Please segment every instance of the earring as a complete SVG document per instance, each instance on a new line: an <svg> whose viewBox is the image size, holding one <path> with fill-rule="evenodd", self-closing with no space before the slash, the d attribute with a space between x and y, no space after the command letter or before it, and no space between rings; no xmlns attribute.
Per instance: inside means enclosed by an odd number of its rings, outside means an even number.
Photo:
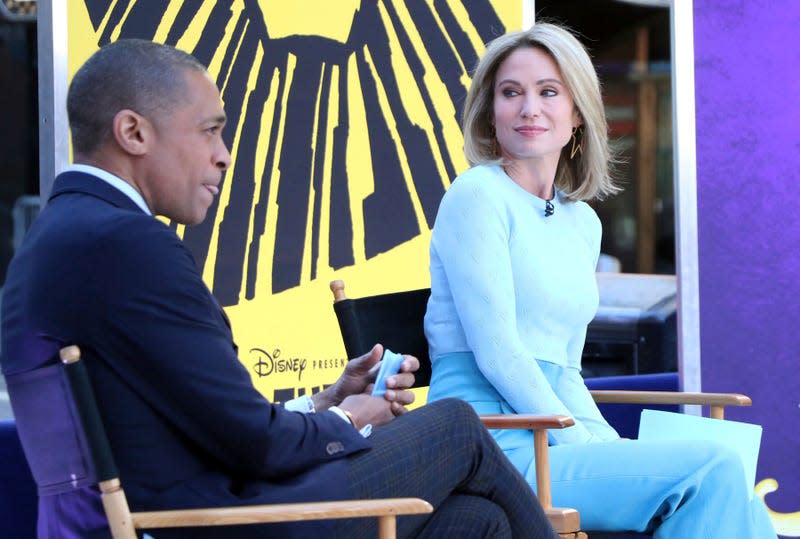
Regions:
<svg viewBox="0 0 800 539"><path fill-rule="evenodd" d="M582 144L583 126L575 126L572 131L572 145L570 153L570 159L574 159L575 156L582 154ZM580 137L582 141L578 142L578 137Z"/></svg>

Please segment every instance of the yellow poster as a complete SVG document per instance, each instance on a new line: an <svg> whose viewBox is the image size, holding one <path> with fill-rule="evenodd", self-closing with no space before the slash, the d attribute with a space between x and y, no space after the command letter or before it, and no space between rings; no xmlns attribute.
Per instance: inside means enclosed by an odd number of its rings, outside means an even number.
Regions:
<svg viewBox="0 0 800 539"><path fill-rule="evenodd" d="M440 199L452 179L466 168L458 119L474 65L489 40L507 31L522 27L522 0L309 0L302 2L259 0L116 0L109 2L70 0L68 18L68 76L101 45L121 38L140 38L176 45L206 64L221 90L228 121L224 136L234 160L204 224L176 230L192 251L205 280L230 317L240 357L260 391L271 400L281 402L334 382L346 361L328 286L332 279L344 279L350 296L428 287L428 240Z"/></svg>
<svg viewBox="0 0 800 539"><path fill-rule="evenodd" d="M428 287L428 240L439 201L452 179L466 168L458 119L474 65L488 41L504 32L522 27L524 5L533 6L533 0L110 0L68 0L68 77L102 44L122 38L141 38L174 45L204 61L219 85L229 121L224 136L234 158L219 195L202 226L175 229L192 251L206 281L231 318L240 358L260 391L271 400L281 402L335 381L346 361L328 286L332 279L344 279L350 297ZM779 535L800 538L800 513L792 500L786 513L768 509ZM755 493L769 503L780 496L775 478L760 480Z"/></svg>

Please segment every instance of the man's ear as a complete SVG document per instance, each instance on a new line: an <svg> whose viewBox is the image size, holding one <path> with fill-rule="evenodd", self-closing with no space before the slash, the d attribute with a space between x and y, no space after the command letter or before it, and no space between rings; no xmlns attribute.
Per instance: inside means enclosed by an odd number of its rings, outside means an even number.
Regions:
<svg viewBox="0 0 800 539"><path fill-rule="evenodd" d="M148 145L152 136L152 127L150 123L146 118L131 110L127 109L122 109L114 116L113 123L113 134L117 143L124 152L134 155L142 155L147 152Z"/></svg>

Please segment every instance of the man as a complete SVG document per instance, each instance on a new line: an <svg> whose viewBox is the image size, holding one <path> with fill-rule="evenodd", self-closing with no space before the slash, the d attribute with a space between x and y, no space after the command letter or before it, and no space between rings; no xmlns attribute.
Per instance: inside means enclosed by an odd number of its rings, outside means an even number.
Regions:
<svg viewBox="0 0 800 539"><path fill-rule="evenodd" d="M26 371L47 362L63 344L78 344L82 349L128 498L133 510L219 506L368 497L419 496L434 504L434 514L399 518L400 537L555 537L530 489L506 461L475 416L463 403L448 401L405 414L404 406L414 399L408 390L419 362L406 355L401 373L389 379L386 399L365 393L383 349L379 344L369 353L350 362L340 380L323 392L283 407L269 403L255 390L238 358L226 316L202 281L191 255L174 233L151 215L162 215L189 226L203 221L231 158L220 134L226 122L218 90L203 66L191 56L168 46L137 40L122 40L102 48L74 75L67 102L75 164L55 180L52 194L8 270L2 324L2 363L4 373ZM107 537L95 489L40 497L39 537ZM153 532L155 537L358 537L375 530L374 518L337 521ZM356 429L369 424L376 428L369 438Z"/></svg>

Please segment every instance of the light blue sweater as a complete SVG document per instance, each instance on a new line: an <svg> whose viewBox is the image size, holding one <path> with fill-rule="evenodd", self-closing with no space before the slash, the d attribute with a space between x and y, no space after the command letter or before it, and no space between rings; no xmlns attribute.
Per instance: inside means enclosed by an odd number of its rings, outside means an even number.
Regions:
<svg viewBox="0 0 800 539"><path fill-rule="evenodd" d="M499 165L483 165L471 168L456 179L442 199L432 235L430 250L431 296L425 318L425 330L434 367L441 356L457 352L472 352L482 374L518 413L582 415L590 397L578 373L588 324L596 313L599 301L595 270L600 248L601 224L593 209L583 202L569 202L560 192L554 201L554 215L544 217L545 201L527 192L507 176ZM557 443L577 443L617 437L591 402L588 422L555 434ZM536 360L562 366L563 375L560 383L551 385Z"/></svg>

